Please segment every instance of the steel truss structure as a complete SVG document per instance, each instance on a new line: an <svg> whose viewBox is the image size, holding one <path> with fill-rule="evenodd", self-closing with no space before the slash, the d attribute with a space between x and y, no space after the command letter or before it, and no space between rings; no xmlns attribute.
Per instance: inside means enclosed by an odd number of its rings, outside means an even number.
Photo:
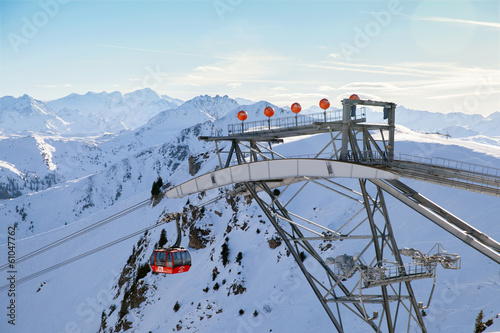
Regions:
<svg viewBox="0 0 500 333"><path fill-rule="evenodd" d="M215 142L219 156L220 169L177 186L166 192L167 198L179 197L216 187L235 183L232 195L251 194L287 247L337 331L345 332L353 328L342 320L344 312L352 313L376 332L401 332L416 328L423 332L427 332L422 315L423 303L417 301L411 282L415 280L435 277L437 263L448 269L459 269L460 257L443 252L427 256L414 249L400 249L395 238L385 196L388 193L500 264L500 244L411 189L397 179L402 175L411 178L412 172L405 174L394 154L395 103L345 99L341 116L313 116L309 119L300 119L282 126L279 121L256 128L232 125L229 136L199 137L203 140ZM354 209L350 215L345 215L343 221L332 221L326 225L293 211L294 203L312 191L322 191L334 198L351 201ZM283 142L283 138L329 132L330 141L309 156L286 157L273 150L273 144ZM363 106L382 107L386 124L367 124ZM500 185L500 173L496 176L489 171L485 181L476 181L477 188L486 187L492 190L486 193L494 195ZM448 168L447 173L461 176L446 181L454 187L460 187L464 179L460 170ZM336 253L343 252L335 257L324 258L320 249L327 249L337 243ZM336 177L351 178L348 186L335 182ZM229 142L228 151L221 152L218 146L222 142ZM402 259L409 253L413 254L411 263ZM425 180L425 172L421 171L415 179ZM436 172L427 181L436 182ZM419 170L424 170L425 165L417 164ZM315 265L306 265L307 260ZM405 170L412 169L405 164Z"/></svg>

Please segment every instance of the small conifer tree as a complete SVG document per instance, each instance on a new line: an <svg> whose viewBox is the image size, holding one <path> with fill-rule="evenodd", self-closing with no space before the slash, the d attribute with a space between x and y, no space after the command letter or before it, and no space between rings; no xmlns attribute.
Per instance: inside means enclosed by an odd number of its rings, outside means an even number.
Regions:
<svg viewBox="0 0 500 333"><path fill-rule="evenodd" d="M222 258L222 262L225 267L229 262L228 255L229 255L229 251L227 243L224 243L222 246L222 253L221 251Z"/></svg>
<svg viewBox="0 0 500 333"><path fill-rule="evenodd" d="M154 181L152 187L151 192L152 196L155 196L159 194L159 188L156 181Z"/></svg>
<svg viewBox="0 0 500 333"><path fill-rule="evenodd" d="M166 230L164 229L162 229L160 237L158 244L158 247L161 248L167 243Z"/></svg>
<svg viewBox="0 0 500 333"><path fill-rule="evenodd" d="M180 308L180 305L178 301L177 301L173 308L173 309L176 313Z"/></svg>
<svg viewBox="0 0 500 333"><path fill-rule="evenodd" d="M153 182L153 184L151 192L152 196L156 196L160 194L161 188L163 186L163 182L161 177L162 176L158 177L157 181Z"/></svg>
<svg viewBox="0 0 500 333"><path fill-rule="evenodd" d="M475 327L474 333L480 333L485 331L487 327L483 321L484 315L483 310L481 310L476 318Z"/></svg>

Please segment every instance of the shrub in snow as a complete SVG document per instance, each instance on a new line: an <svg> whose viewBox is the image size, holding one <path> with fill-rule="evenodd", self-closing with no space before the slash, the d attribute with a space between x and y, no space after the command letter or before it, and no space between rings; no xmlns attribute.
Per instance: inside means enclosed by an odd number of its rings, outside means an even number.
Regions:
<svg viewBox="0 0 500 333"><path fill-rule="evenodd" d="M222 253L221 251L222 258L222 262L225 267L229 262L228 255L229 255L229 251L227 243L223 243L222 248Z"/></svg>
<svg viewBox="0 0 500 333"><path fill-rule="evenodd" d="M177 302L179 301L177 301L173 308L173 309L176 313L180 308L180 304Z"/></svg>

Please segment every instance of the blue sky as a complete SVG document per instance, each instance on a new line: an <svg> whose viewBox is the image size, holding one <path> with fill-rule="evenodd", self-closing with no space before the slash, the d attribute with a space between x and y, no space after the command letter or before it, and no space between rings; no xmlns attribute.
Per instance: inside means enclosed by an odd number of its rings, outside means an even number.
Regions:
<svg viewBox="0 0 500 333"><path fill-rule="evenodd" d="M269 101L284 107L298 101L304 106L316 105L321 98L326 97L337 107L341 98L356 93L365 98L391 101L409 108L441 112L458 112L488 114L500 110L500 6L497 0L411 1L331 1L177 0L155 1L86 1L70 0L6 1L1 2L0 96L28 94L43 101L58 98L74 92L82 94L88 91L128 91L149 87L160 93L185 100L201 94L219 95Z"/></svg>

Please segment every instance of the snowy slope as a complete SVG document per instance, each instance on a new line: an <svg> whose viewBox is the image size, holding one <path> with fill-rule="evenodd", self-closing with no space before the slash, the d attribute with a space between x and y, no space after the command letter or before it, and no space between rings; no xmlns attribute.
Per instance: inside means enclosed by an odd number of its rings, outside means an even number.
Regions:
<svg viewBox="0 0 500 333"><path fill-rule="evenodd" d="M138 264L146 263L162 228L154 229L141 238L137 236L18 286L16 327L0 320L0 332L98 332L106 323L106 331L124 331L128 325L136 332L265 332L330 332L333 327L292 258L287 256L284 244L273 249L268 245L275 232L253 200L224 198L200 211L196 206L218 196L221 192L216 190L177 200L164 200L154 207L149 205L54 249L17 265L18 279L157 223L164 212L184 212L187 222L182 245L187 247L190 237L188 226L205 231L206 248L190 249L194 265L188 273L171 276L146 275L137 285L145 298L136 308L126 307L129 312L120 319L120 312L125 295L132 285ZM177 115L171 109L161 112L142 127L112 136L80 139L42 136L12 137L2 140L1 172L26 175L24 166L32 164L35 175L62 170L66 178L49 188L13 199L0 201L0 219L3 223L0 244L5 244L7 225L18 223L16 242L18 257L119 212L149 198L152 183L159 175L174 185L214 169L219 164L212 145L197 140L198 135L213 135L216 131L226 131L227 124L235 122L237 112L244 108L249 114L249 120L267 119L261 112L268 102L242 106L227 97L200 96L180 107ZM437 242L462 256L462 269L458 271L439 270L436 291L425 321L429 332L470 332L480 309L488 319L500 311L500 267L387 195L388 205L398 245L428 250ZM416 133L403 126L398 126L396 150L412 155L445 157L500 168L500 146L496 138L484 136L469 138L447 138L434 134ZM496 240L500 239L498 198L409 180L403 181ZM304 193L304 200L294 206L295 211L329 225L340 220L354 208L352 202L341 198L333 199L323 191L316 189ZM275 146L277 151L285 155L309 154L313 147L323 146L329 135L318 135ZM430 290L430 280L413 284L418 297L425 302ZM347 252L345 241L322 253L325 257ZM344 323L356 332L366 331L366 327L351 318ZM222 244L227 241L229 248L229 263L224 267L221 257ZM135 250L137 258L134 269L124 275L123 270ZM171 223L165 226L170 244L175 237L175 225ZM289 116L287 108L274 107L277 116ZM6 261L6 245L0 245L2 262ZM499 320L487 332L500 331ZM314 270L313 262L306 258L305 263ZM236 260L239 251L242 255L241 265ZM173 310L176 301L181 305L177 312ZM350 180L337 180L350 187ZM7 300L6 292L1 292L3 300ZM132 279L120 286L128 276ZM200 170L192 170L195 163Z"/></svg>
<svg viewBox="0 0 500 333"><path fill-rule="evenodd" d="M201 96L188 101L175 109L163 111L149 119L147 123L134 130L123 131L118 134L97 135L63 136L49 135L45 133L37 133L26 136L18 135L6 135L0 142L0 198L8 198L45 189L56 183L75 179L99 172L127 157L139 153L156 145L160 142L165 142L173 138L180 130L208 121L212 121L217 117L226 113L238 106L236 102L226 96L220 97ZM84 126L86 121L78 122ZM131 98L131 94L126 94L127 98ZM178 103L176 99L171 103Z"/></svg>
<svg viewBox="0 0 500 333"><path fill-rule="evenodd" d="M121 305L127 285L117 286L123 268L134 248L139 248L139 236L19 286L18 304L23 304L19 311L18 324L14 330L3 321L0 325L2 332L67 331L98 332L103 316L108 330L118 326L122 330L129 325L137 332L159 332L180 330L184 332L314 332L332 331L332 326L291 258L286 256L284 244L272 250L267 242L275 233L254 202L241 198L234 202L223 197L219 202L208 206L202 214L187 203L187 199L163 200L159 205L142 209L46 254L29 263L19 265L19 276L24 276L157 222L163 212L185 211L188 224L196 221L195 227L208 230L206 249L191 250L193 266L190 272L176 276L156 276L149 273L138 285L144 289L145 300L119 320ZM174 173L167 167L156 173L154 156L165 149L159 147L147 157L138 156L112 171L80 180L27 197L22 197L3 203L3 213L22 205L28 217L49 226L35 230L36 236L18 241L19 255L23 254L148 198L151 181L159 174L175 184L190 178L188 161L181 163ZM388 196L388 204L397 241L402 246L429 249L437 242L462 256L462 269L458 271L438 271L438 281L432 305L425 320L430 332L470 332L478 312L483 309L487 319L498 313L500 290L500 267ZM498 198L412 181L404 180L411 186L495 239L500 239ZM398 134L397 150L410 153L419 152L442 157L454 156L477 163L500 166L500 152L483 150L481 145L472 149L438 136L419 134L406 130ZM334 221L352 208L350 202L341 199L331 206L329 197L319 190L306 194L309 199L293 208L306 216L315 216L326 221ZM285 154L308 153L311 147L329 139L321 135L276 146L279 152ZM73 212L91 202L81 201L85 187L89 189L94 206L87 209L95 214L79 222L63 226ZM145 263L160 234L160 228L148 233L142 252L138 254L138 262ZM197 131L185 136L192 155L211 149L196 140ZM211 191L203 197L194 195L189 198L190 204L197 205L218 196L218 191ZM430 290L429 281L414 283L417 294L424 300ZM214 169L218 159L213 155L201 165L198 175ZM221 260L221 246L228 237L230 263L224 266ZM43 202L59 202L61 207L56 210L42 209ZM335 248L324 253L324 257L343 252L342 244L335 244ZM175 237L175 226L171 223L166 228L169 242ZM119 184L123 185L121 198L110 200ZM19 239L31 233L20 223ZM352 331L362 331L367 328L353 321ZM233 286L241 285L246 290L236 295ZM143 183L137 180L140 174L149 179ZM235 261L239 251L242 255L241 265ZM187 230L182 245L187 247L188 237ZM177 313L173 309L176 301L181 305ZM126 170L130 172L130 180L125 180ZM116 204L102 211L113 200ZM52 307L46 311L44 305L49 303ZM219 273L212 279L215 267ZM349 186L349 181L339 181Z"/></svg>

